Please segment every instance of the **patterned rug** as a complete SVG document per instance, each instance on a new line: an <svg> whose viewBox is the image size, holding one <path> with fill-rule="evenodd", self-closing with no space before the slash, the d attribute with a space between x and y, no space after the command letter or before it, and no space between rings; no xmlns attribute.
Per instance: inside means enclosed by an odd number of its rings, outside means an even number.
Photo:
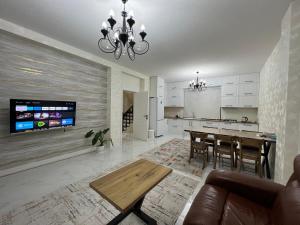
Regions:
<svg viewBox="0 0 300 225"><path fill-rule="evenodd" d="M181 139L174 139L152 150L141 155L141 158L145 158L158 163L162 165L168 166L174 169L185 173L190 174L201 177L202 173L202 161L199 159L192 159L190 164L189 162L188 164L190 149L190 141Z"/></svg>
<svg viewBox="0 0 300 225"><path fill-rule="evenodd" d="M106 224L120 213L98 194L89 187L89 183L98 177L89 177L78 182L61 188L39 199L23 205L1 216L0 221L0 225L102 225ZM190 196L191 196L199 181L176 171L180 170L185 173L202 174L195 166L188 166L184 161L189 155L184 151L188 150L188 143L182 140L176 139L161 146L142 155L141 158L147 158L176 169L167 177L146 195L142 208L144 212L150 215L161 225L174 225ZM122 225L138 225L145 224L138 218L134 214L130 214L126 219L122 221ZM98 178L129 163L129 161L102 173Z"/></svg>

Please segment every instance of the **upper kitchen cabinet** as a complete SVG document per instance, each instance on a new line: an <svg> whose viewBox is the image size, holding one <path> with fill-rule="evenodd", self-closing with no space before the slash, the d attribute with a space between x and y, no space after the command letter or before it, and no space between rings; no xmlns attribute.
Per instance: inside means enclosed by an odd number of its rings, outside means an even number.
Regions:
<svg viewBox="0 0 300 225"><path fill-rule="evenodd" d="M222 85L238 85L239 81L239 76L226 76L220 79L222 79Z"/></svg>
<svg viewBox="0 0 300 225"><path fill-rule="evenodd" d="M150 80L150 90L149 97L157 97L164 98L165 86L164 80L162 78L155 76L156 77L151 77Z"/></svg>
<svg viewBox="0 0 300 225"><path fill-rule="evenodd" d="M259 74L247 74L243 75L240 75L239 80L239 87L238 91L239 95L238 106L241 108L256 108L258 107L259 89Z"/></svg>
<svg viewBox="0 0 300 225"><path fill-rule="evenodd" d="M184 107L184 93L185 83L183 82L174 82L170 83L166 83L166 91L167 89L166 97L166 101L165 106L170 107Z"/></svg>
<svg viewBox="0 0 300 225"><path fill-rule="evenodd" d="M239 77L239 82L240 84L244 84L259 83L259 74L255 73L251 74L247 74L241 75Z"/></svg>

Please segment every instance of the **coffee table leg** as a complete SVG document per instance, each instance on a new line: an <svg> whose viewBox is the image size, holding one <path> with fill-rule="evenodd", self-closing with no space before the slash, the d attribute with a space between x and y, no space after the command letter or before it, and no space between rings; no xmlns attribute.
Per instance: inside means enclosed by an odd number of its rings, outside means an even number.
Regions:
<svg viewBox="0 0 300 225"><path fill-rule="evenodd" d="M141 209L142 204L144 200L144 197L136 203L133 210L133 213L145 222L146 224L151 225L157 225L157 221L152 218L143 212Z"/></svg>
<svg viewBox="0 0 300 225"><path fill-rule="evenodd" d="M143 212L141 209L142 204L144 200L144 197L138 201L133 207L132 209L125 213L122 213L120 214L108 223L107 225L116 225L118 224L124 219L132 212L146 223L146 224L151 225L157 225L157 224L156 220L155 220Z"/></svg>

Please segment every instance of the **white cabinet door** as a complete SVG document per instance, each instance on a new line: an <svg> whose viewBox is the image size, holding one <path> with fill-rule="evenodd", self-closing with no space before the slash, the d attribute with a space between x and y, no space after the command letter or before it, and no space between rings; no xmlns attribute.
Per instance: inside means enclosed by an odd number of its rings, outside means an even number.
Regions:
<svg viewBox="0 0 300 225"><path fill-rule="evenodd" d="M184 90L181 83L168 83L167 86L167 99L166 106L173 107L184 107Z"/></svg>
<svg viewBox="0 0 300 225"><path fill-rule="evenodd" d="M164 118L164 98L162 97L158 97L157 100L157 120L163 120Z"/></svg>
<svg viewBox="0 0 300 225"><path fill-rule="evenodd" d="M221 99L221 103L222 107L238 107L238 98L236 97L222 97Z"/></svg>
<svg viewBox="0 0 300 225"><path fill-rule="evenodd" d="M221 83L224 85L237 85L239 82L239 76L226 76L222 78L223 82Z"/></svg>
<svg viewBox="0 0 300 225"><path fill-rule="evenodd" d="M258 92L257 88L257 84L255 83L244 83L239 85L239 96L257 96L257 92Z"/></svg>
<svg viewBox="0 0 300 225"><path fill-rule="evenodd" d="M193 120L192 123L192 128L195 130L203 128L203 122L201 121Z"/></svg>
<svg viewBox="0 0 300 225"><path fill-rule="evenodd" d="M222 128L227 129L235 130L239 130L239 125L236 123L224 122L222 126Z"/></svg>
<svg viewBox="0 0 300 225"><path fill-rule="evenodd" d="M182 125L182 120L178 119L168 119L168 130L169 134L173 134L182 135L183 128Z"/></svg>
<svg viewBox="0 0 300 225"><path fill-rule="evenodd" d="M244 83L248 84L251 83L258 83L259 81L259 74L255 73L253 74L248 74L240 75L239 79L239 83L243 84Z"/></svg>
<svg viewBox="0 0 300 225"><path fill-rule="evenodd" d="M151 77L150 80L150 94L149 92L150 97L163 97L164 95L164 80L162 78L158 77Z"/></svg>
<svg viewBox="0 0 300 225"><path fill-rule="evenodd" d="M214 128L218 129L220 124L219 122L205 121L203 123L203 127Z"/></svg>
<svg viewBox="0 0 300 225"><path fill-rule="evenodd" d="M238 88L238 86L236 85L223 85L221 90L222 96L227 97L232 97L237 96Z"/></svg>
<svg viewBox="0 0 300 225"><path fill-rule="evenodd" d="M241 97L240 95L239 100L239 107L244 108L257 108L258 106L258 96L251 96Z"/></svg>
<svg viewBox="0 0 300 225"><path fill-rule="evenodd" d="M239 126L239 130L247 131L251 131L258 132L258 125L256 124L240 123Z"/></svg>

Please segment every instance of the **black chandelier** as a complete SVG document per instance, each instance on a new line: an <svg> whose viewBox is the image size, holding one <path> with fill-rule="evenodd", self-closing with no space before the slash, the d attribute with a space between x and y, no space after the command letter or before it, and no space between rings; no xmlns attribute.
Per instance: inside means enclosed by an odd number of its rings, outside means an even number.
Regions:
<svg viewBox="0 0 300 225"><path fill-rule="evenodd" d="M195 72L197 73L197 77L196 81L194 80L189 82L189 87L192 91L193 90L201 91L207 88L206 83L206 81L204 80L199 80L198 75L199 75L199 71Z"/></svg>
<svg viewBox="0 0 300 225"><path fill-rule="evenodd" d="M121 12L122 20L122 26L114 28L116 24L116 20L114 18L114 13L111 9L110 16L107 20L109 24L109 28L106 22L103 22L101 32L103 35L103 37L99 39L98 44L100 50L106 53L113 53L116 60L118 60L122 55L127 53L129 57L132 61L135 59L135 55L142 55L148 52L149 48L149 43L145 39L147 34L145 31L145 27L143 24L141 27L140 38L141 36L141 41L137 42L133 41L135 40L133 26L135 24L135 20L133 18L133 14L132 10L129 15L125 9L125 5L128 0L121 0L124 5L123 11Z"/></svg>

